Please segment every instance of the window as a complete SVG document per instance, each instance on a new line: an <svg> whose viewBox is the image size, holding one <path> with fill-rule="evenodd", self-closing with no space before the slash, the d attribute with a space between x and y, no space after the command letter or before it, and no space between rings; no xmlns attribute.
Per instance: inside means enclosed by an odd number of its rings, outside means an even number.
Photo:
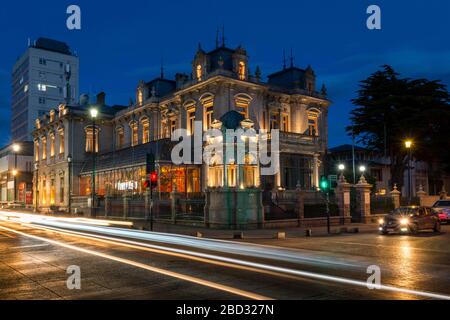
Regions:
<svg viewBox="0 0 450 320"><path fill-rule="evenodd" d="M51 133L50 136L50 156L53 157L55 156L55 137L54 133Z"/></svg>
<svg viewBox="0 0 450 320"><path fill-rule="evenodd" d="M131 124L130 122L131 134L131 145L134 146L138 145L139 141L138 125L136 122L132 122Z"/></svg>
<svg viewBox="0 0 450 320"><path fill-rule="evenodd" d="M55 179L51 179L50 198L50 204L52 205L56 204L55 203L56 192Z"/></svg>
<svg viewBox="0 0 450 320"><path fill-rule="evenodd" d="M116 145L117 149L119 149L123 147L125 142L124 131L123 127L118 127L116 131Z"/></svg>
<svg viewBox="0 0 450 320"><path fill-rule="evenodd" d="M173 120L170 120L170 132L171 134L176 130L177 126L177 121L175 119L171 119Z"/></svg>
<svg viewBox="0 0 450 320"><path fill-rule="evenodd" d="M46 102L46 101L45 97L39 97L39 104L45 104Z"/></svg>
<svg viewBox="0 0 450 320"><path fill-rule="evenodd" d="M235 98L236 111L237 111L243 115L246 119L249 117L248 110L250 102L250 99L246 97L239 96Z"/></svg>
<svg viewBox="0 0 450 320"><path fill-rule="evenodd" d="M29 88L29 86L27 83L24 87L24 91L25 93L28 92Z"/></svg>
<svg viewBox="0 0 450 320"><path fill-rule="evenodd" d="M271 113L270 116L270 130L275 129L279 129L278 117L278 113Z"/></svg>
<svg viewBox="0 0 450 320"><path fill-rule="evenodd" d="M37 86L38 90L43 92L47 91L47 86L44 84L40 84L40 82Z"/></svg>
<svg viewBox="0 0 450 320"><path fill-rule="evenodd" d="M88 127L85 131L86 136L85 147L85 151L89 153L94 152L94 146L93 148L94 142L94 138L93 131L94 131L92 127ZM97 153L99 149L99 131L97 128L95 131L95 152Z"/></svg>
<svg viewBox="0 0 450 320"><path fill-rule="evenodd" d="M36 162L39 161L39 153L40 149L39 146L39 142L37 141L35 141L34 146L35 149L34 150L35 160Z"/></svg>
<svg viewBox="0 0 450 320"><path fill-rule="evenodd" d="M42 58L39 59L39 64L44 65L46 65L47 62L46 59Z"/></svg>
<svg viewBox="0 0 450 320"><path fill-rule="evenodd" d="M199 63L199 65L197 65L196 71L196 75L197 81L202 81L203 73L202 67Z"/></svg>
<svg viewBox="0 0 450 320"><path fill-rule="evenodd" d="M214 102L213 97L209 97L209 98L204 100L202 104L203 104L204 110L204 130L207 130L211 128L211 125L214 119L213 120L214 114Z"/></svg>
<svg viewBox="0 0 450 320"><path fill-rule="evenodd" d="M60 130L59 131L59 152L60 154L64 154L65 152L65 143L64 130L62 129Z"/></svg>
<svg viewBox="0 0 450 320"><path fill-rule="evenodd" d="M233 165L229 165L227 169L228 175L227 174L228 186L231 187L236 187L236 167Z"/></svg>
<svg viewBox="0 0 450 320"><path fill-rule="evenodd" d="M318 136L318 114L316 113L309 113L308 116L308 134L311 136Z"/></svg>
<svg viewBox="0 0 450 320"><path fill-rule="evenodd" d="M289 116L285 114L283 114L281 118L282 120L282 131L287 132L289 132Z"/></svg>
<svg viewBox="0 0 450 320"><path fill-rule="evenodd" d="M150 128L149 121L148 119L144 119L142 122L142 143L145 143L143 144L150 142Z"/></svg>
<svg viewBox="0 0 450 320"><path fill-rule="evenodd" d="M195 107L194 109L190 109L188 112L187 121L187 128L189 136L194 134L195 126Z"/></svg>
<svg viewBox="0 0 450 320"><path fill-rule="evenodd" d="M42 160L46 160L47 156L47 141L46 137L43 137L42 140Z"/></svg>
<svg viewBox="0 0 450 320"><path fill-rule="evenodd" d="M246 66L245 62L241 61L239 63L239 67L238 71L239 79L241 80L245 80L246 76Z"/></svg>

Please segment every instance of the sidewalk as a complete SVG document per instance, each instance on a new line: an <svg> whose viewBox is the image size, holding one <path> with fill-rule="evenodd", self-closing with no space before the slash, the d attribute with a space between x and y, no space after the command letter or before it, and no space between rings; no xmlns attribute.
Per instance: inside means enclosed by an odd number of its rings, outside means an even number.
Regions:
<svg viewBox="0 0 450 320"><path fill-rule="evenodd" d="M378 231L378 223L366 224L356 223L339 226L332 226L330 229L332 234L328 235L326 226L305 228L304 227L296 228L263 229L241 230L235 230L211 229L200 227L154 223L154 227L153 231L158 232L184 235L195 236L197 232L201 233L203 238L224 239L234 239L234 234L242 232L245 239L275 239L278 232L286 232L286 238L302 238L306 237L306 230L310 228L312 237L318 237L331 236L341 234L351 234L350 232L341 232L341 228L345 228L349 231L356 228L358 229L358 233L373 233ZM139 229L149 230L149 224L144 222L134 221L134 228Z"/></svg>

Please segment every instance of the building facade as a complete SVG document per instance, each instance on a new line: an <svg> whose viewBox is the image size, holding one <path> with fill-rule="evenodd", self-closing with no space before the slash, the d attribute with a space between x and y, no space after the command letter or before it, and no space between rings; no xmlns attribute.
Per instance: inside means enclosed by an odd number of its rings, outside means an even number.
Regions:
<svg viewBox="0 0 450 320"><path fill-rule="evenodd" d="M250 73L248 54L242 46L232 50L222 45L206 53L200 46L193 59L191 75L179 73L172 79L166 79L163 75L148 82L140 81L136 89L136 101L125 108L109 108L97 102L101 107L95 129L89 117L89 103L76 106L64 105L37 120L37 127L33 134L39 166L38 189L46 195L44 204L42 194L38 205L43 208L50 203L64 203L68 196L68 183L67 169L71 166L72 184L71 188L73 197L89 197L92 191L92 176L96 179L96 195L144 194L148 170L148 155L154 155L158 174L158 193L161 195L175 191L185 193L203 193L209 189L218 187L237 188L258 188L268 190L292 190L300 188L314 192L318 190L320 174L324 171L321 165L326 153L328 140L328 108L330 104L323 86L319 93L316 87L316 75L311 67L301 69L292 65L268 76L268 81L263 81L260 69L256 66L254 74ZM208 164L191 164L175 165L171 160L171 151L175 143L171 139L172 132L180 128L186 129L195 141L195 124L200 122L202 132L230 121L237 121L235 127L250 126L258 130L280 129L280 169L274 176L260 176L259 172L249 170L245 179L233 165L220 171L213 168ZM64 129L64 155L72 154L72 163L68 164L66 159L60 162L65 168L50 167L49 158L43 159L42 149L51 153L52 145L58 150L58 139L62 139L58 132ZM95 148L96 163L94 168L92 132L95 132L98 144ZM193 149L193 153L203 151ZM58 192L66 195L58 197Z"/></svg>
<svg viewBox="0 0 450 320"><path fill-rule="evenodd" d="M33 174L34 170L33 151L33 142L22 142L17 144L18 150L14 150L13 145L4 146L0 151L0 203L2 207L6 207L14 205L21 206L27 206L31 207L33 203Z"/></svg>
<svg viewBox="0 0 450 320"><path fill-rule="evenodd" d="M11 135L13 141L32 141L32 134L35 119L47 113L57 105L64 102L69 104L74 102L78 96L79 59L71 52L69 47L64 43L57 41L44 38L40 38L32 46L31 42L25 53L18 59L13 68L12 75L12 104Z"/></svg>

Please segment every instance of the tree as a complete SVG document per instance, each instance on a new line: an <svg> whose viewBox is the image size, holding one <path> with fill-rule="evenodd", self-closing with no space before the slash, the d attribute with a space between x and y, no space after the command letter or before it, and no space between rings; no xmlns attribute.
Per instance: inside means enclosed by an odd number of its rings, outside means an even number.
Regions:
<svg viewBox="0 0 450 320"><path fill-rule="evenodd" d="M391 66L386 65L380 70L375 72L367 79L360 82L360 88L357 92L358 96L351 102L357 107L350 112L352 125L345 128L349 134L354 134L358 141L370 149L386 156L391 159L391 184L397 183L401 187L403 183L403 175L407 165L407 151L404 146L404 141L411 138L414 142L414 159L431 163L440 162L446 170L450 171L450 96L445 85L436 80L400 78L399 74L395 72Z"/></svg>

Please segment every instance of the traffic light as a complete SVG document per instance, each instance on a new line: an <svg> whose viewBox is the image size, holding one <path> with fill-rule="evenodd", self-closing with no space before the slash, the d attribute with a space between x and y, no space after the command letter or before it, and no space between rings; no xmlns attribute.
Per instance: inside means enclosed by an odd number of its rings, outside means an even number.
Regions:
<svg viewBox="0 0 450 320"><path fill-rule="evenodd" d="M156 171L153 171L150 175L150 180L151 188L156 188L158 184L158 175Z"/></svg>
<svg viewBox="0 0 450 320"><path fill-rule="evenodd" d="M328 192L329 190L329 186L330 188L328 178L326 176L322 176L320 182L320 189L324 192Z"/></svg>
<svg viewBox="0 0 450 320"><path fill-rule="evenodd" d="M146 173L149 174L155 171L155 157L153 153L147 153L146 158Z"/></svg>

